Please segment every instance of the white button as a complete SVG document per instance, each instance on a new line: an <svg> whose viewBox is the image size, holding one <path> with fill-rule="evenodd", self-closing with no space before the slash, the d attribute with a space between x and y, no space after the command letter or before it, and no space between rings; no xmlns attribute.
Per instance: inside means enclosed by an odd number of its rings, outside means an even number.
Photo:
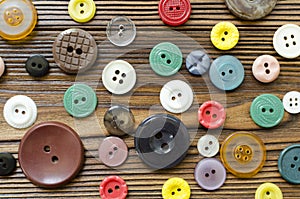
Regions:
<svg viewBox="0 0 300 199"><path fill-rule="evenodd" d="M219 143L217 138L212 135L207 135L209 134L202 136L198 141L197 147L200 154L201 155L205 157L211 157L215 156L218 152L219 150Z"/></svg>
<svg viewBox="0 0 300 199"><path fill-rule="evenodd" d="M291 24L287 24L282 26L275 32L273 39L273 44L275 49L277 53L283 57L288 58L295 58L299 56L300 54L300 27L297 25Z"/></svg>
<svg viewBox="0 0 300 199"><path fill-rule="evenodd" d="M125 61L121 60L117 60L109 63L104 69L102 75L102 80L104 85L107 90L114 94L118 94L119 95L124 94L128 92L135 86L136 80L136 74L135 70L132 66L132 65Z"/></svg>
<svg viewBox="0 0 300 199"><path fill-rule="evenodd" d="M182 113L189 109L193 102L193 92L191 88L188 84L183 81L179 80L174 80L169 82L164 85L160 92L160 101L162 106L168 111L172 113Z"/></svg>
<svg viewBox="0 0 300 199"><path fill-rule="evenodd" d="M15 128L21 129L22 128L26 128L30 126L36 121L37 115L37 107L34 101L30 98L26 96L22 95L17 95L11 98L5 103L3 112L6 122L11 126Z"/></svg>
<svg viewBox="0 0 300 199"><path fill-rule="evenodd" d="M295 114L300 113L300 93L296 91L291 91L287 93L286 93L284 97L283 98L283 105L285 110L289 113Z"/></svg>

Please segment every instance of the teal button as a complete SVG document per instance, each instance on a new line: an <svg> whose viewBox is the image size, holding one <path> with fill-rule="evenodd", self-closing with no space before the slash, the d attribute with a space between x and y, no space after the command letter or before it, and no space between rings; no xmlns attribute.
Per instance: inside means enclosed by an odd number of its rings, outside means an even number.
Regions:
<svg viewBox="0 0 300 199"><path fill-rule="evenodd" d="M252 103L250 109L250 114L253 121L258 125L262 127L268 128L273 127L279 124L283 118L284 114L284 108L282 103L280 99L274 95L270 94L264 94L255 98Z"/></svg>
<svg viewBox="0 0 300 199"><path fill-rule="evenodd" d="M155 46L152 50L150 54L149 59L150 65L153 71L159 75L164 76L171 76L178 72L182 65L183 59L182 53L180 49L174 44L168 42L164 42Z"/></svg>

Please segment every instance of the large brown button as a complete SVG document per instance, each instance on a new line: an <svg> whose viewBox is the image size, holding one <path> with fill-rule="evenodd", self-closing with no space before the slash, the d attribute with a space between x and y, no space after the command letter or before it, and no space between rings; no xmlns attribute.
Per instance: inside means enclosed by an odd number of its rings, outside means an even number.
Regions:
<svg viewBox="0 0 300 199"><path fill-rule="evenodd" d="M49 188L55 188L63 185L71 181L78 173L82 167L84 159L84 149L80 138L74 130L65 124L57 122L45 122L34 126L28 131L22 139L19 148L19 162L22 169L27 178L35 184L42 187Z"/></svg>

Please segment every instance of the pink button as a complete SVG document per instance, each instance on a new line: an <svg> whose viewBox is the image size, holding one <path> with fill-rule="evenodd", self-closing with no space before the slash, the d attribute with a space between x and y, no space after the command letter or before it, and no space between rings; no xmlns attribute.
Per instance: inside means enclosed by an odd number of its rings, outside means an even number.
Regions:
<svg viewBox="0 0 300 199"><path fill-rule="evenodd" d="M272 82L278 78L280 71L280 65L276 58L272 56L268 55L261 55L263 56L259 56L254 62L252 67L252 71L255 78L259 81L264 83L268 83Z"/></svg>
<svg viewBox="0 0 300 199"><path fill-rule="evenodd" d="M0 56L0 78L2 76L5 70L5 65L3 60Z"/></svg>

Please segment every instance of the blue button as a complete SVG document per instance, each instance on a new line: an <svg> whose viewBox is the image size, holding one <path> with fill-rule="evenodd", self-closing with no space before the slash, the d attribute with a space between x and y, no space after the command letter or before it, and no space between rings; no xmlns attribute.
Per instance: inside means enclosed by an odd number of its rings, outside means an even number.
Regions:
<svg viewBox="0 0 300 199"><path fill-rule="evenodd" d="M193 51L187 56L186 61L186 67L189 72L193 75L197 75L198 76L202 75L208 71L211 64L211 60L209 56L204 51L198 50L194 50L196 51Z"/></svg>

